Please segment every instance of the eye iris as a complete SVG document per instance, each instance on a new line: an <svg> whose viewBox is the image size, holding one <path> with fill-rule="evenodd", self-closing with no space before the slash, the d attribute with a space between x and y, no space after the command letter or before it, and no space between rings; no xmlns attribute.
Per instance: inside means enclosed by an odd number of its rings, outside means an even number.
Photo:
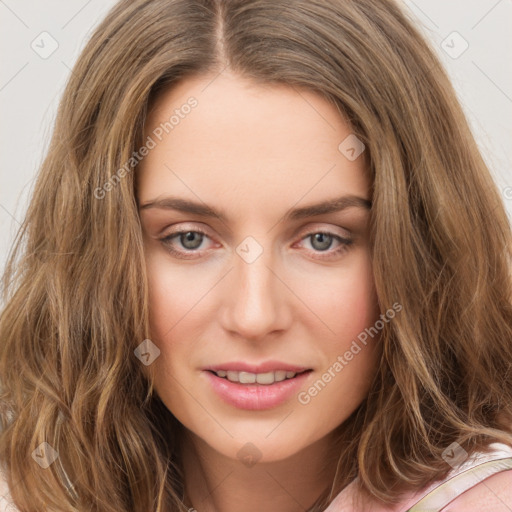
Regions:
<svg viewBox="0 0 512 512"><path fill-rule="evenodd" d="M201 233L190 231L180 235L180 241L185 248L190 249L197 249L201 244L203 235ZM194 240L197 234L197 239L195 242Z"/></svg>
<svg viewBox="0 0 512 512"><path fill-rule="evenodd" d="M333 238L332 235L324 234L326 233L317 233L313 235L312 240L312 246L316 249L321 251L326 250L331 246ZM315 245L318 240L320 243L320 247L316 246L315 248Z"/></svg>

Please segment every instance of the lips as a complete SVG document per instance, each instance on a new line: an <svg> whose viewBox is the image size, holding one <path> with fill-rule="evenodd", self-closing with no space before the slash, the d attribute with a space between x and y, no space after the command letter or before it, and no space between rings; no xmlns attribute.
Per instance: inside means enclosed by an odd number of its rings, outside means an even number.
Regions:
<svg viewBox="0 0 512 512"><path fill-rule="evenodd" d="M224 363L203 369L210 386L222 400L239 409L260 410L276 407L286 402L298 391L312 371L310 368L273 361L255 365L239 362Z"/></svg>
<svg viewBox="0 0 512 512"><path fill-rule="evenodd" d="M270 361L256 365L240 362L230 362L217 365L206 368L206 370L213 372L219 377L229 380L231 382L237 382L243 384L254 384L269 385L289 379L293 379L296 375L308 370L308 368L276 361Z"/></svg>
<svg viewBox="0 0 512 512"><path fill-rule="evenodd" d="M204 370L209 370L214 372L221 371L230 371L256 373L254 374L280 371L300 373L311 368L304 366L294 365L278 361L268 361L258 364L251 364L243 362L228 362L216 365L205 367Z"/></svg>

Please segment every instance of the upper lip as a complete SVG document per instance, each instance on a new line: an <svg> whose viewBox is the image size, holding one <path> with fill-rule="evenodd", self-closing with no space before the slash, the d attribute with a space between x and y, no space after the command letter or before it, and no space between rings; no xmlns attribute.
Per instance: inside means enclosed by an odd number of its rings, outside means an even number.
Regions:
<svg viewBox="0 0 512 512"><path fill-rule="evenodd" d="M277 361L268 361L258 364L251 364L243 362L228 362L210 366L203 369L215 372L222 370L229 371L242 371L256 374L261 373L274 372L280 370L289 371L299 373L310 369L310 368Z"/></svg>

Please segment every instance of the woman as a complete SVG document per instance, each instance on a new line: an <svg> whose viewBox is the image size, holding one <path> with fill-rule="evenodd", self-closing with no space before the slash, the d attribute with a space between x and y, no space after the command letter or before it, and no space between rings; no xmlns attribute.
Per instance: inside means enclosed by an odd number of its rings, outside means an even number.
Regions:
<svg viewBox="0 0 512 512"><path fill-rule="evenodd" d="M18 510L179 511L272 511L464 510L490 503L494 510L512 505L505 493L512 480L512 325L509 222L448 79L430 48L392 0L306 1L122 0L98 28L78 60L61 103L53 137L16 248L4 275L5 307L0 320L0 363L3 404L0 453L12 499Z"/></svg>

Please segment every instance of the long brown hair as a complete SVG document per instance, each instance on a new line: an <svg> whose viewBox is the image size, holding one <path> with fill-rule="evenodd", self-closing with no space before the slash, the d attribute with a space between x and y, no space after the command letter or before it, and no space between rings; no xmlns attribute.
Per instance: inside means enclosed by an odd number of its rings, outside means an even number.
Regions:
<svg viewBox="0 0 512 512"><path fill-rule="evenodd" d="M455 440L470 453L496 440L512 444L512 329L511 230L502 202L475 142L452 87L435 54L403 11L391 0L122 0L114 7L89 40L73 70L61 102L48 153L37 178L36 188L3 275L3 309L0 319L0 452L16 506L27 512L43 509L140 512L187 510L181 501L184 486L177 441L180 425L160 401L133 351L149 334L147 288L141 227L135 198L133 154L143 143L143 130L149 103L161 92L191 74L217 74L227 69L260 83L286 84L315 91L333 104L364 143L373 185L371 236L375 285L383 312L399 302L404 310L382 330L382 359L368 398L340 428L338 475L318 504L324 506L356 475L364 491L389 503L397 500L401 490L417 488L445 475L450 468L441 454ZM30 455L45 441L60 453L56 462L43 472Z"/></svg>

